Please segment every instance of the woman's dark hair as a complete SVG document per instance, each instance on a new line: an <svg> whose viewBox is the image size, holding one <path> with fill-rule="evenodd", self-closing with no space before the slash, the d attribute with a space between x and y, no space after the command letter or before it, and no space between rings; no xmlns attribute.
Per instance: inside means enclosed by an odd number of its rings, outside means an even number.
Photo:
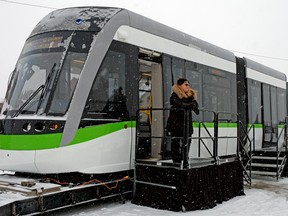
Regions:
<svg viewBox="0 0 288 216"><path fill-rule="evenodd" d="M181 85L185 82L186 82L190 83L189 82L187 79L183 78L179 78L177 81L177 85Z"/></svg>

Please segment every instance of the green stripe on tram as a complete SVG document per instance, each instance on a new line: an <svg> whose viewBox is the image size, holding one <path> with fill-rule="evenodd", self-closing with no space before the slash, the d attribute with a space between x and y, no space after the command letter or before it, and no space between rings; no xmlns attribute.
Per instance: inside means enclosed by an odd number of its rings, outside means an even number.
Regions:
<svg viewBox="0 0 288 216"><path fill-rule="evenodd" d="M91 140L120 130L124 129L125 125L126 125L127 128L130 128L135 125L133 123L129 121L130 122L121 122L117 123L105 124L101 125L78 129L78 130L74 138L69 145L72 145L77 144Z"/></svg>
<svg viewBox="0 0 288 216"><path fill-rule="evenodd" d="M218 125L219 128L237 128L237 123L227 123L219 122ZM214 128L214 123L212 122L203 122L205 123L201 124L201 127L204 127L203 124L208 128ZM263 128L263 125L261 124L254 124L254 127L257 128ZM193 127L199 127L199 122L193 122ZM282 125L278 125L278 128L282 128L284 126ZM250 128L251 126L251 124L249 124L248 123L247 128Z"/></svg>
<svg viewBox="0 0 288 216"><path fill-rule="evenodd" d="M206 127L207 128L214 128L214 123L212 122L207 122L201 123L197 122L193 122L193 127L195 128L199 128L199 125L200 123L200 127L203 128L204 128L204 124ZM218 128L237 128L237 123L230 123L224 122L226 123L220 122L222 123L218 123Z"/></svg>
<svg viewBox="0 0 288 216"><path fill-rule="evenodd" d="M5 150L42 150L47 149L58 148L62 137L62 133L56 133L52 134L48 134L14 135L8 135L0 134L0 149ZM83 128L78 129L74 138L68 145L73 145L81 143L87 141L109 134L123 129L127 126L127 128L136 127L136 121L128 121L126 122L122 122L112 123L94 126Z"/></svg>
<svg viewBox="0 0 288 216"><path fill-rule="evenodd" d="M0 149L5 150L42 150L47 149L58 148L62 137L62 133L57 133L55 134L44 134L22 135L0 135ZM83 128L78 129L75 136L71 142L66 146L77 144L98 138L117 131L124 129L126 124L127 128L136 128L136 121L128 121L124 122L111 123ZM217 124L219 128L237 128L237 123L224 123L222 122ZM214 128L214 122L205 122L202 124L200 124L200 127L203 128L203 124L208 128ZM193 122L193 128L199 128L199 125L199 122ZM255 128L263 128L262 124L254 124ZM251 128L251 124L247 124L247 128ZM278 125L278 128L282 128L284 125Z"/></svg>
<svg viewBox="0 0 288 216"><path fill-rule="evenodd" d="M55 148L59 147L59 144L62 137L62 133L59 133L55 134L48 134L20 135L0 135L0 149L5 150L39 150Z"/></svg>
<svg viewBox="0 0 288 216"><path fill-rule="evenodd" d="M263 125L261 124L254 124L254 127L257 128L263 128ZM250 128L252 124L248 124L247 127L248 128Z"/></svg>

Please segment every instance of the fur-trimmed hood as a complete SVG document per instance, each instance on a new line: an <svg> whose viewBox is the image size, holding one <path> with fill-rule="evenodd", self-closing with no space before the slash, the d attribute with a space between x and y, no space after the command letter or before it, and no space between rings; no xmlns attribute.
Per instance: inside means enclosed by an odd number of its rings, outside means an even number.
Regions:
<svg viewBox="0 0 288 216"><path fill-rule="evenodd" d="M180 99L185 98L193 97L195 100L197 97L197 93L191 88L188 89L190 90L186 93L181 90L177 84L173 85L172 89L174 93L178 94L177 95Z"/></svg>

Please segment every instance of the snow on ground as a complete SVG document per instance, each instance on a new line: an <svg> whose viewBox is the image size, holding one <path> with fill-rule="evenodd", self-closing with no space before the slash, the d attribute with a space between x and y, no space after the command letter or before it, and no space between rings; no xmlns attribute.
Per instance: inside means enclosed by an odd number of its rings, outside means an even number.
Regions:
<svg viewBox="0 0 288 216"><path fill-rule="evenodd" d="M239 196L222 203L211 209L194 211L190 211L185 213L181 212L174 212L163 210L154 209L149 207L139 206L133 204L129 201L124 204L107 202L99 204L80 206L73 209L67 209L60 212L51 213L48 215L63 216L137 216L213 216L217 215L226 216L280 216L284 216L288 215L288 178L281 178L278 182L274 179L259 179L253 179L252 189L245 187L245 196ZM20 195L12 192L6 192L0 191L0 206L20 198Z"/></svg>
<svg viewBox="0 0 288 216"><path fill-rule="evenodd" d="M245 196L239 196L222 203L211 209L186 212L187 213L179 212L173 212L155 209L148 207L139 206L135 205L130 202L126 202L126 204L113 203L97 205L93 207L81 207L71 210L66 210L66 212L54 214L61 216L127 216L198 216L213 216L217 215L226 216L281 216L288 215L288 178L280 179L277 183L274 179L266 180L253 180L253 184L251 189L245 187Z"/></svg>

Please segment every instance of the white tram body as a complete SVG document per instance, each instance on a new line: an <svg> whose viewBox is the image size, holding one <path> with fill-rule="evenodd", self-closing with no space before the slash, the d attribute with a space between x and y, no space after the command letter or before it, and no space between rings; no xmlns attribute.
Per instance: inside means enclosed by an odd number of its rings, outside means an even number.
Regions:
<svg viewBox="0 0 288 216"><path fill-rule="evenodd" d="M244 58L243 73L237 71L237 61L233 53L146 18L127 10L118 8L83 7L57 10L48 15L36 26L27 40L11 77L1 115L0 154L0 169L33 173L68 173L72 172L91 173L109 173L133 169L135 157L136 131L136 113L139 108L170 108L169 100L172 85L180 77L186 77L198 93L198 101L201 108L218 112L224 112L218 125L219 142L217 156L237 155L237 139L228 139L229 136L237 137L236 113L240 112L237 108L237 97L245 98L246 109L239 110L245 114L244 118L247 125L257 123L255 148L261 148L263 144L263 126L278 128L279 122L283 120L286 114L286 75ZM277 111L277 118L270 109L271 119L266 119L258 116L257 122L253 120L256 116L253 104L255 97L259 106L263 106L261 100L266 84L271 98L276 90L277 101L284 100L275 104ZM140 121L144 128L150 128L150 134L164 134L168 112L158 113L141 112ZM213 116L204 112L194 118L194 137L207 137L209 132L214 133ZM156 140L140 144L142 156L163 159L170 147ZM199 139L192 139L189 158L202 158L211 157L206 148L199 144ZM237 80L240 75L247 84L249 90L237 90ZM256 86L260 85L260 95L252 95L255 82ZM206 139L206 147L213 151L212 140ZM199 126L200 122L206 123L208 130ZM270 100L264 107L275 102Z"/></svg>

